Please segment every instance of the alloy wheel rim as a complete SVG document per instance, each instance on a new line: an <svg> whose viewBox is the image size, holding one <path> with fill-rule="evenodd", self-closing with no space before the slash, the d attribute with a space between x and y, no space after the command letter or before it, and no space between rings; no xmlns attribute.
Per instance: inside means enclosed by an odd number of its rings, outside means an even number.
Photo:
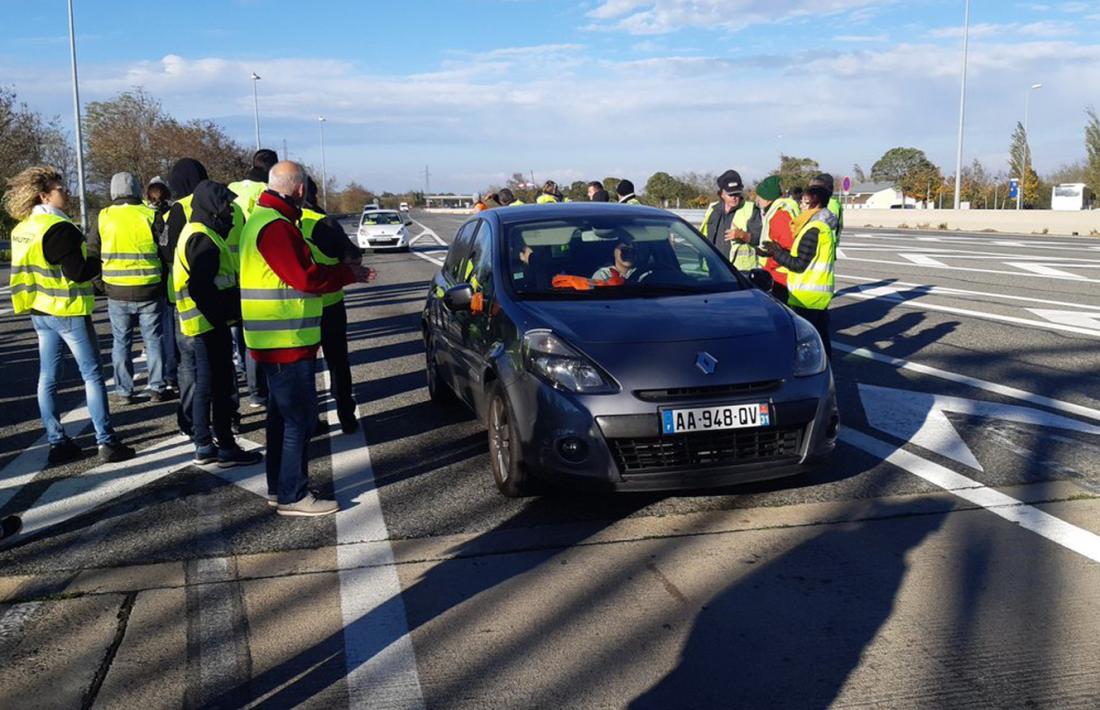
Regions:
<svg viewBox="0 0 1100 710"><path fill-rule="evenodd" d="M498 471L502 481L507 481L510 475L510 427L504 412L503 400L498 397L493 400L492 409L492 434Z"/></svg>

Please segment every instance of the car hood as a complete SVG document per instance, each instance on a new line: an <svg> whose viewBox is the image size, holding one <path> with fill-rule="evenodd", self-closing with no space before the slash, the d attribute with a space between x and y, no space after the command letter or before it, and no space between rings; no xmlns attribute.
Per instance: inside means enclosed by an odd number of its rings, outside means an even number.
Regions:
<svg viewBox="0 0 1100 710"><path fill-rule="evenodd" d="M757 382L789 377L793 369L794 333L790 313L769 296L755 289L729 293L607 301L522 301L522 306L529 316L528 328L549 328L588 355L620 381L625 388L702 386L739 382ZM718 361L713 373L705 373L695 365L702 352Z"/></svg>

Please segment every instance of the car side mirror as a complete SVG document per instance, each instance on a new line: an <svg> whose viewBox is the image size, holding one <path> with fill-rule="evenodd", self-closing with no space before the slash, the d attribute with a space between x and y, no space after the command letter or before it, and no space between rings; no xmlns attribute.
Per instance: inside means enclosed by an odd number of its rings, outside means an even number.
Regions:
<svg viewBox="0 0 1100 710"><path fill-rule="evenodd" d="M770 293L774 284L774 280L772 276L767 270L759 268L749 270L748 277L755 287L760 290Z"/></svg>
<svg viewBox="0 0 1100 710"><path fill-rule="evenodd" d="M443 304L449 311L469 311L474 297L474 292L471 285L465 283L451 287L444 293L443 300Z"/></svg>

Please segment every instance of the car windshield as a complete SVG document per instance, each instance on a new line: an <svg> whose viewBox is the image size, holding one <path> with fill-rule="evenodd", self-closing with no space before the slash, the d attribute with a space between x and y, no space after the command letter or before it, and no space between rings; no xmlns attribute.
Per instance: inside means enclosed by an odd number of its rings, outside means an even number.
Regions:
<svg viewBox="0 0 1100 710"><path fill-rule="evenodd" d="M700 235L675 216L629 216L619 214L593 217L567 217L508 225L504 234L505 257L511 274L510 282L519 298L639 298L653 296L736 291L747 287L727 261Z"/></svg>
<svg viewBox="0 0 1100 710"><path fill-rule="evenodd" d="M375 211L362 214L361 226L384 225L393 225L401 223L400 216L394 212Z"/></svg>

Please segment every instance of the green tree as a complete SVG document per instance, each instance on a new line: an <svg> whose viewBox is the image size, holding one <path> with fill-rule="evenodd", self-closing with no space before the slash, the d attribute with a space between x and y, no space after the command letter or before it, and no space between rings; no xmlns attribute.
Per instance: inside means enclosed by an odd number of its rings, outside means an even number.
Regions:
<svg viewBox="0 0 1100 710"><path fill-rule="evenodd" d="M1011 139L1009 154L1009 163L1010 175L1018 179L1024 176L1020 181L1020 186L1022 206L1026 208L1036 208L1041 186L1039 178L1034 169L1027 135L1022 124L1018 122Z"/></svg>
<svg viewBox="0 0 1100 710"><path fill-rule="evenodd" d="M889 150L872 166L871 179L877 181L888 182L894 185L906 195L923 199L927 197L938 198L942 185L942 176L938 168L928 159L923 151L915 148L896 147Z"/></svg>
<svg viewBox="0 0 1100 710"><path fill-rule="evenodd" d="M810 179L820 172L819 164L811 158L801 158L781 154L778 168L774 173L779 176L781 185L785 189L790 189L794 187L806 187L809 183Z"/></svg>
<svg viewBox="0 0 1100 710"><path fill-rule="evenodd" d="M1090 106L1086 111L1087 120L1085 130L1086 164L1085 181L1096 196L1100 194L1100 119L1097 115L1095 108Z"/></svg>
<svg viewBox="0 0 1100 710"><path fill-rule="evenodd" d="M0 198L5 190L7 180L27 167L38 164L46 164L57 168L69 181L71 187L75 186L75 153L67 135L61 128L58 117L46 119L19 100L14 90L0 86ZM0 227L6 233L14 224L4 212L0 217Z"/></svg>
<svg viewBox="0 0 1100 710"><path fill-rule="evenodd" d="M657 172L650 176L646 183L645 190L646 197L660 204L666 201L673 202L677 200L689 200L694 197L696 192L693 187L665 172Z"/></svg>
<svg viewBox="0 0 1100 710"><path fill-rule="evenodd" d="M852 170L852 176L853 180L857 183L862 183L866 182L866 176L862 168L859 164L854 164Z"/></svg>
<svg viewBox="0 0 1100 710"><path fill-rule="evenodd" d="M615 199L616 189L622 178L614 177L605 177L602 182L604 188L612 198L613 202Z"/></svg>
<svg viewBox="0 0 1100 710"><path fill-rule="evenodd" d="M1055 185L1065 183L1088 183L1088 169L1087 164L1081 161L1077 161L1073 163L1064 164L1047 176L1046 181Z"/></svg>

